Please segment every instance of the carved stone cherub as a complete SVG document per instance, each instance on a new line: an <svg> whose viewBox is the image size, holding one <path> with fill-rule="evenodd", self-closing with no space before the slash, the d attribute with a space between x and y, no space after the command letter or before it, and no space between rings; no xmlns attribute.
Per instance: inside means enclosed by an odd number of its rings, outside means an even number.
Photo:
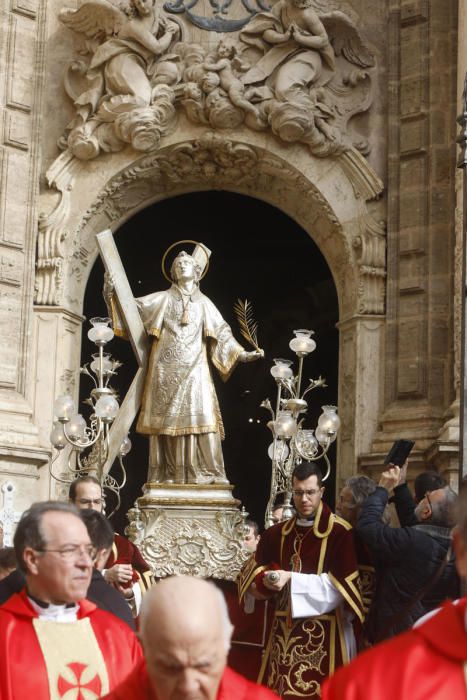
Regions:
<svg viewBox="0 0 467 700"><path fill-rule="evenodd" d="M217 60L213 62L208 60L204 64L204 68L209 71L218 72L220 80L220 86L228 95L233 105L251 114L256 118L259 118L259 114L258 109L244 96L245 88L242 81L234 74L234 60L240 70L244 67L237 56L237 49L234 43L226 39L221 39L217 47Z"/></svg>

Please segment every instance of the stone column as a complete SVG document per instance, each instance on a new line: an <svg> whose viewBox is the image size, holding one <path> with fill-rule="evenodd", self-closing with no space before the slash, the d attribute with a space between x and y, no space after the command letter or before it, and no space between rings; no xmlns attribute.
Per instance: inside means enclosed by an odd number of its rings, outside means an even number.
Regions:
<svg viewBox="0 0 467 700"><path fill-rule="evenodd" d="M45 470L39 468L48 460L48 453L40 446L33 413L32 358L30 341L32 330L32 306L34 283L34 264L38 215L37 206L40 160L40 113L43 84L44 60L45 0L3 0L0 9L0 96L2 135L0 151L0 333L2 340L0 347L0 486L9 478L14 481L18 496L15 506L16 510L21 510L32 501L44 496L47 488Z"/></svg>
<svg viewBox="0 0 467 700"><path fill-rule="evenodd" d="M454 398L453 365L453 279L455 252L454 218L455 200L455 166L456 68L452 60L457 38L457 0L434 0L429 3L397 1L391 4L389 31L389 161L388 180L387 321L385 394L381 425L373 443L374 463L385 453L394 439L404 437L417 440L411 464L421 469L436 464L442 471L451 472L457 457L458 446L455 435L442 443L439 438Z"/></svg>
<svg viewBox="0 0 467 700"><path fill-rule="evenodd" d="M339 377L339 411L342 423L339 439L337 460L339 480L337 492L347 478L356 473L359 455L370 452L372 436L376 433L381 401L380 395L385 322L382 315L354 316L339 324L340 338L339 356L340 360Z"/></svg>

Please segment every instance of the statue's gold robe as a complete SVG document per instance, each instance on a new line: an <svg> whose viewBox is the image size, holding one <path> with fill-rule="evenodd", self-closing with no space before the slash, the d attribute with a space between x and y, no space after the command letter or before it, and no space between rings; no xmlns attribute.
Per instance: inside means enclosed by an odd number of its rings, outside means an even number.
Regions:
<svg viewBox="0 0 467 700"><path fill-rule="evenodd" d="M211 372L210 362L215 366L224 381L228 379L244 349L234 338L230 328L212 302L196 288L191 295L183 294L174 283L170 289L141 297L137 302L146 331L153 338L137 431L151 436L150 461L152 480L196 483L212 481L226 481L220 441L224 436L223 424ZM118 333L118 324L114 314L114 328Z"/></svg>

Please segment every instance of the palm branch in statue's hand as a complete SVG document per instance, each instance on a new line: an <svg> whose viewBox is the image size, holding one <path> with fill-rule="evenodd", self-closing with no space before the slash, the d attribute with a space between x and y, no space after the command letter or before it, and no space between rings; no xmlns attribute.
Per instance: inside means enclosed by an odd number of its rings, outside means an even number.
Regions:
<svg viewBox="0 0 467 700"><path fill-rule="evenodd" d="M248 300L243 301L239 298L234 306L234 311L240 326L241 335L250 343L257 352L264 354L258 344L257 334L258 324L254 319L252 305Z"/></svg>

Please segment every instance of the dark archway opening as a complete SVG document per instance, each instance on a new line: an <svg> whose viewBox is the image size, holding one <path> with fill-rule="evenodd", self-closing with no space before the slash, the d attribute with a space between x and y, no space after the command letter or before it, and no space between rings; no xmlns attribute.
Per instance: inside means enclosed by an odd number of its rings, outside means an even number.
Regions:
<svg viewBox="0 0 467 700"><path fill-rule="evenodd" d="M211 298L231 327L236 337L244 345L233 310L237 298L252 300L259 327L259 340L266 353L265 361L238 366L226 385L215 379L227 436L223 445L227 476L235 486L234 495L241 500L251 517L263 525L265 508L269 494L271 465L266 451L273 438L266 424L271 417L259 404L268 396L275 405L276 387L269 370L275 357L295 358L288 345L295 328L313 328L317 349L304 362L304 382L309 378L326 377L327 388L317 389L309 395L309 412L305 422L308 427L314 427L322 404L337 403L338 333L336 327L338 312L336 289L328 265L314 242L300 226L280 210L257 199L233 193L213 191L183 195L154 204L135 215L117 231L116 242L135 296L140 296L169 286L161 273L160 262L167 247L179 239L194 239L205 243L212 251L210 269L201 284L201 290ZM114 515L114 525L122 533L127 522L125 514L139 495L147 475L148 441L131 430L133 448L125 460L128 476L120 511ZM137 367L129 343L116 337L108 347L113 357L124 363L113 384L122 398L125 394ZM102 296L103 266L98 258L89 277L84 303L84 313L87 319L106 314ZM87 339L88 324L84 325L82 363L88 362L95 347ZM333 506L335 468L327 485L327 500ZM89 387L84 377L81 383L81 400L89 395ZM331 458L335 467L335 452Z"/></svg>

